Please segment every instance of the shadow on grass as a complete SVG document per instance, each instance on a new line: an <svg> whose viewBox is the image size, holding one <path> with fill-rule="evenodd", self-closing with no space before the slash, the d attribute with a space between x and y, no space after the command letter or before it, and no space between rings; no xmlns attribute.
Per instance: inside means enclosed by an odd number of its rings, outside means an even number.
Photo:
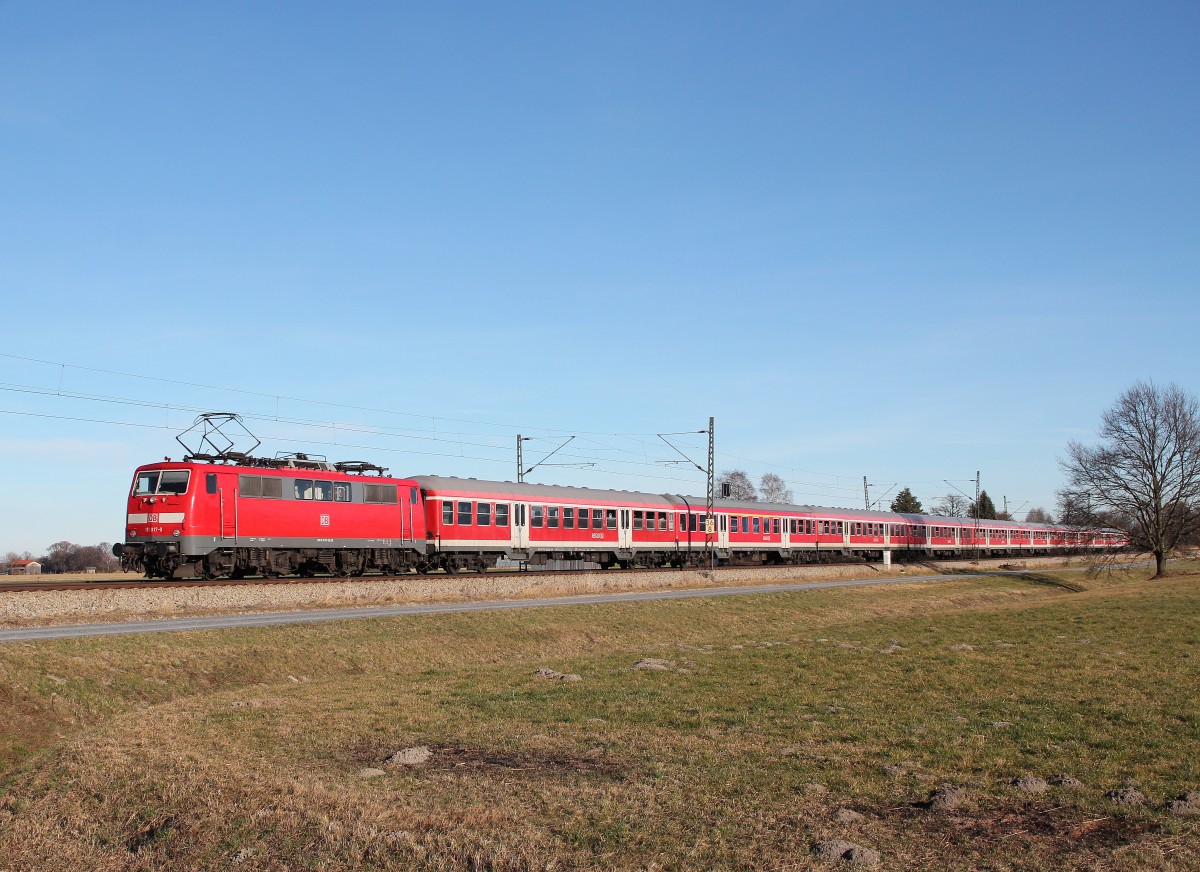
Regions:
<svg viewBox="0 0 1200 872"><path fill-rule="evenodd" d="M1074 581L1035 571L1024 571L1012 569L1006 569L1002 566L998 569L973 568L955 567L957 568L939 567L935 564L921 563L920 565L927 568L931 573L980 577L1000 577L1020 580L1042 586L1053 587L1072 592L1082 592L1087 590L1086 586ZM1088 577L1093 574L1089 570Z"/></svg>

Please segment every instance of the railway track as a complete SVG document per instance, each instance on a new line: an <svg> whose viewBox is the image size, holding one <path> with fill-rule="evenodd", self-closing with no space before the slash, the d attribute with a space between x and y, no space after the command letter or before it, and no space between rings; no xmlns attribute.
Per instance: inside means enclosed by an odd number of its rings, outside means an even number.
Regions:
<svg viewBox="0 0 1200 872"><path fill-rule="evenodd" d="M463 572L448 574L444 572L398 575L368 575L355 577L327 576L306 577L296 576L270 578L260 577L244 579L192 579L178 580L144 579L85 581L0 583L0 593L76 591L91 590L138 590L309 584L345 585L365 582L439 580L456 577L473 578L492 576L497 578L556 577L592 574L618 575L631 573L668 575L700 571L725 572L755 570L793 570L837 566L875 566L861 561L843 561L836 563L733 566L670 568L640 568L521 570L497 570L483 573ZM979 562L980 568L994 569L1002 564L1020 562L1020 558L996 558ZM933 561L920 561L908 565L934 567Z"/></svg>

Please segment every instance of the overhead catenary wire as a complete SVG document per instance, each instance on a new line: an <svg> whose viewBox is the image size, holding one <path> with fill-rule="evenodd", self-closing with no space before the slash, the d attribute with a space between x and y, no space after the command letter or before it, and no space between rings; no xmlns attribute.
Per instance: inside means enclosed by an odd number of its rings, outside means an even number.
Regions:
<svg viewBox="0 0 1200 872"><path fill-rule="evenodd" d="M1 358L58 369L55 388L9 383L0 384L3 391L164 411L169 416L172 411L194 415L209 411L208 407L63 390L65 372L71 370L270 400L275 411L252 411L241 415L247 420L329 431L331 440L303 439L292 435L277 437L283 442L470 460L511 465L510 445L513 432L543 431L545 438L562 438L551 434L576 433L591 453L563 452L563 460L595 464L596 473L653 480L691 483L690 479L657 475L648 471L627 471L633 469L662 469L651 451L658 433L607 433L559 427L533 426L429 414L294 396L275 392L218 385L44 359L0 351ZM814 481L796 478L784 479L797 495L835 502L850 502L856 489L848 475L809 470L728 453L722 456L768 469L821 477L833 481ZM390 427L343 421L328 421L281 414L280 401L395 416L429 422L427 427ZM451 447L455 452L346 443L341 436L352 433ZM0 409L3 414L149 429L172 430L171 426ZM446 431L447 424L500 429L499 433ZM494 457L466 453L468 449L507 455ZM704 431L688 430L666 435L685 437ZM633 442L631 448L611 444L612 439ZM909 481L912 485L933 482Z"/></svg>

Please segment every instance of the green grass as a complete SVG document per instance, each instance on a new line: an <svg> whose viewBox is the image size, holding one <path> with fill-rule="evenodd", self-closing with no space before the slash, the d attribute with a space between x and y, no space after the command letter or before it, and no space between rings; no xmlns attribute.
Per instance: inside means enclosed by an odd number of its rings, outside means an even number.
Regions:
<svg viewBox="0 0 1200 872"><path fill-rule="evenodd" d="M890 868L1200 868L1197 821L1168 815L1162 803L1186 789L1200 789L1200 591L1195 574L1150 583L1140 570L1099 576L1053 574L772 595L409 618L263 629L50 642L0 647L0 773L0 867L27 868L228 868L429 868L806 868L813 840L836 836L879 849ZM431 764L363 781L355 773L412 744L434 749ZM1025 797L1007 786L1015 775L1061 773L1082 779L1086 789ZM938 816L917 806L941 782L969 785L973 801L960 813ZM1102 792L1134 779L1152 803L1138 810L1113 807ZM583 675L581 683L557 683L532 676L542 666ZM631 669L639 657L669 658L677 668L664 673ZM863 812L863 823L840 825L830 815L839 806Z"/></svg>

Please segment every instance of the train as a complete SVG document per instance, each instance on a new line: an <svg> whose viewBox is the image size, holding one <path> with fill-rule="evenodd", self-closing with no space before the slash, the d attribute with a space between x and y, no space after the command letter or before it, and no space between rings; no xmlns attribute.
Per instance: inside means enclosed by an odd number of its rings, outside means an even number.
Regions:
<svg viewBox="0 0 1200 872"><path fill-rule="evenodd" d="M330 462L320 456L298 453L265 459L236 455L157 462L137 467L128 496L123 539L112 548L125 570L165 579L270 577L484 571L499 567L696 567L714 565L778 565L861 560L921 560L956 557L1012 557L1123 549L1129 537L1118 530L722 499L715 500L709 517L706 498L429 475L396 478L383 468L363 461Z"/></svg>

